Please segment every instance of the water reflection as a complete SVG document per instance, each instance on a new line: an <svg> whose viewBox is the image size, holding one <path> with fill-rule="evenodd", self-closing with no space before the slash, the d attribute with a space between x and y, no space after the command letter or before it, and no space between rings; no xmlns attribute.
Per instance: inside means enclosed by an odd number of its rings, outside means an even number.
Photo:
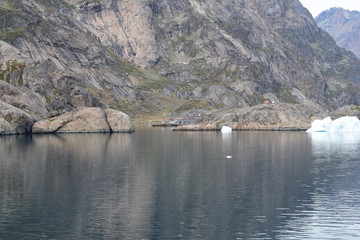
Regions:
<svg viewBox="0 0 360 240"><path fill-rule="evenodd" d="M354 235L353 229L359 221L357 178L359 149L358 143L348 143L358 149L349 155L345 148L335 150L337 144L313 138L304 133L288 132L281 133L253 132L234 132L226 136L216 132L173 132L168 130L150 129L140 129L134 134L111 134L12 136L0 137L0 238L9 239L292 239L320 239L326 235L331 238L336 232L342 236ZM330 216L337 216L341 223Z"/></svg>
<svg viewBox="0 0 360 240"><path fill-rule="evenodd" d="M360 226L360 190L359 186L360 180L358 173L360 169L359 165L360 159L360 135L357 133L314 133L308 135L312 142L312 153L314 157L312 171L313 177L311 195L311 201L302 203L300 206L311 210L306 211L300 210L288 215L291 218L286 227L281 229L279 236L283 239L360 239L360 234L358 230Z"/></svg>
<svg viewBox="0 0 360 240"><path fill-rule="evenodd" d="M336 133L329 133L323 132L325 133L316 133L308 134L312 142L312 147L314 156L318 159L327 159L332 158L336 155L344 154L348 157L359 157L360 133L345 133L347 132L341 133L342 132Z"/></svg>

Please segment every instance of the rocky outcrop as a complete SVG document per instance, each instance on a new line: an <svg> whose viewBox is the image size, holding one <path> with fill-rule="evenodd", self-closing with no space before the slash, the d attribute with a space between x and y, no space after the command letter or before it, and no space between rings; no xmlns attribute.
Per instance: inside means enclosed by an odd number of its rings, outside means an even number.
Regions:
<svg viewBox="0 0 360 240"><path fill-rule="evenodd" d="M342 107L338 109L337 110L330 113L330 115L332 119L336 119L345 116L354 116L360 118L360 106L356 105L348 105L343 107Z"/></svg>
<svg viewBox="0 0 360 240"><path fill-rule="evenodd" d="M192 124L180 126L174 129L178 131L197 131L216 130L220 130L222 126L228 126L236 130L305 130L309 128L313 120L318 119L323 119L327 114L320 108L308 107L310 106L299 104L290 104L280 103L278 104L264 104L248 108L228 109L214 112L199 122Z"/></svg>
<svg viewBox="0 0 360 240"><path fill-rule="evenodd" d="M0 135L9 134L20 134L29 133L31 132L31 128L34 123L36 120L30 115L22 110L4 102L0 100Z"/></svg>
<svg viewBox="0 0 360 240"><path fill-rule="evenodd" d="M335 40L338 45L348 50L353 52L360 59L360 44L359 46L360 38L360 11L351 11L340 8L330 8L332 9L323 12L318 15L315 19L317 23L321 28L329 33Z"/></svg>
<svg viewBox="0 0 360 240"><path fill-rule="evenodd" d="M110 131L113 132L130 132L134 131L134 127L132 121L129 116L122 112L111 109L105 109L105 113L108 125L109 124Z"/></svg>
<svg viewBox="0 0 360 240"><path fill-rule="evenodd" d="M125 114L121 112L110 109L92 108L84 108L82 109L66 113L62 115L48 119L36 122L32 128L32 133L91 133L126 132L134 132L134 127L130 118Z"/></svg>
<svg viewBox="0 0 360 240"><path fill-rule="evenodd" d="M21 89L14 86L4 81L0 81L0 101L6 102L14 107L22 110L37 119L45 118L48 116L48 112L46 108L46 103L42 96L26 88Z"/></svg>

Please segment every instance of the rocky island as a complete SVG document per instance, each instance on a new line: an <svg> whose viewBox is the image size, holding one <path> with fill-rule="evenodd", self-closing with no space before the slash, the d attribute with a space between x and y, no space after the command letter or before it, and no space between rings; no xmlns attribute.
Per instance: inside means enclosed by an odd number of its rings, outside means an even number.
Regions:
<svg viewBox="0 0 360 240"><path fill-rule="evenodd" d="M261 1L245 0L234 1L196 0L163 0L159 1L141 0L128 1L120 0L48 0L7 0L0 3L0 134L8 134L38 132L70 131L76 124L89 125L89 131L118 131L105 116L109 108L126 114L132 118L181 114L190 110L207 111L209 117L195 128L213 128L226 123L240 129L302 129L316 117L349 105L357 107L360 103L360 60L352 53L338 46L330 35L318 27L311 15L298 0ZM85 108L92 108L88 113L98 116L99 128L94 129L88 121L71 120ZM84 132L86 128L80 127L75 131ZM263 106L264 101L275 104Z"/></svg>

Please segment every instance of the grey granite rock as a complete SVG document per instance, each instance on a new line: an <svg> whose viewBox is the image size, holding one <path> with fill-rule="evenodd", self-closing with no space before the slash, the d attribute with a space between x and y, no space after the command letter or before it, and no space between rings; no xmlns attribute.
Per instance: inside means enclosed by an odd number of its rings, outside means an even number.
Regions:
<svg viewBox="0 0 360 240"><path fill-rule="evenodd" d="M22 110L4 102L3 103L0 99L0 135L3 134L18 134L31 133L31 128L33 124L36 120L30 115Z"/></svg>
<svg viewBox="0 0 360 240"><path fill-rule="evenodd" d="M110 109L105 110L100 108L84 108L76 110L48 119L39 121L34 124L32 128L32 133L99 133L122 132L133 132L134 128L131 120L126 114Z"/></svg>
<svg viewBox="0 0 360 240"><path fill-rule="evenodd" d="M132 121L129 116L122 112L111 109L105 109L106 118L110 128L111 132L131 132L134 130L134 126Z"/></svg>

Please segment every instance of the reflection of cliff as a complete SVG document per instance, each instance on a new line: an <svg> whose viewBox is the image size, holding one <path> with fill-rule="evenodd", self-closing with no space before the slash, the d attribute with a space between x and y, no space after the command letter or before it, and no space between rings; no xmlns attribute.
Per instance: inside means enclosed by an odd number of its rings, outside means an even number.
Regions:
<svg viewBox="0 0 360 240"><path fill-rule="evenodd" d="M98 185L107 177L106 173L116 165L128 161L130 135L124 134L87 134L75 135L45 135L4 137L0 138L1 145L0 168L0 207L0 235L8 239L21 239L31 236L40 239L45 234L51 234L47 237L66 239L74 239L65 237L67 233L75 234L77 227L82 226L88 219L87 213L91 208L90 199L96 199L96 196L92 196L92 190L102 186ZM103 190L104 198L112 195ZM117 158L120 152L124 158ZM17 212L23 212L20 216ZM11 229L17 230L13 233Z"/></svg>
<svg viewBox="0 0 360 240"><path fill-rule="evenodd" d="M135 134L93 134L17 136L0 138L0 236L10 239L21 239L41 233L52 239L204 239L233 239L278 238L277 231L307 221L310 212L317 210L319 199L337 191L331 191L342 185L335 178L346 180L354 179L357 184L359 179L351 175L359 169L354 161L333 160L333 156L347 156L348 149L340 147L336 150L337 143L332 145L333 154L329 155L327 143L311 140L306 133L290 132L235 132L226 136L216 132L177 132L155 129L139 129ZM351 143L354 153L359 156L358 144ZM346 188L341 196L346 196L355 191ZM340 174L331 175L331 169L336 169ZM355 169L350 175L344 171L350 168ZM227 159L228 154L234 158Z"/></svg>
<svg viewBox="0 0 360 240"><path fill-rule="evenodd" d="M180 133L172 138L165 138L159 145L164 147L163 161L159 161L157 182L160 186L156 195L157 208L153 218L153 222L165 236L176 236L181 233L185 239L234 239L242 237L246 238L255 234L260 233L257 237L264 236L272 237L274 228L285 223L286 218L277 218L284 211L293 212L299 201L310 201L310 195L302 193L305 185L311 182L310 170L311 164L310 152L302 152L303 148L299 148L298 143L304 143L306 148L310 147L306 141L306 135L295 133L235 133L224 138L220 133L192 133ZM226 155L232 155L233 159L226 159Z"/></svg>

